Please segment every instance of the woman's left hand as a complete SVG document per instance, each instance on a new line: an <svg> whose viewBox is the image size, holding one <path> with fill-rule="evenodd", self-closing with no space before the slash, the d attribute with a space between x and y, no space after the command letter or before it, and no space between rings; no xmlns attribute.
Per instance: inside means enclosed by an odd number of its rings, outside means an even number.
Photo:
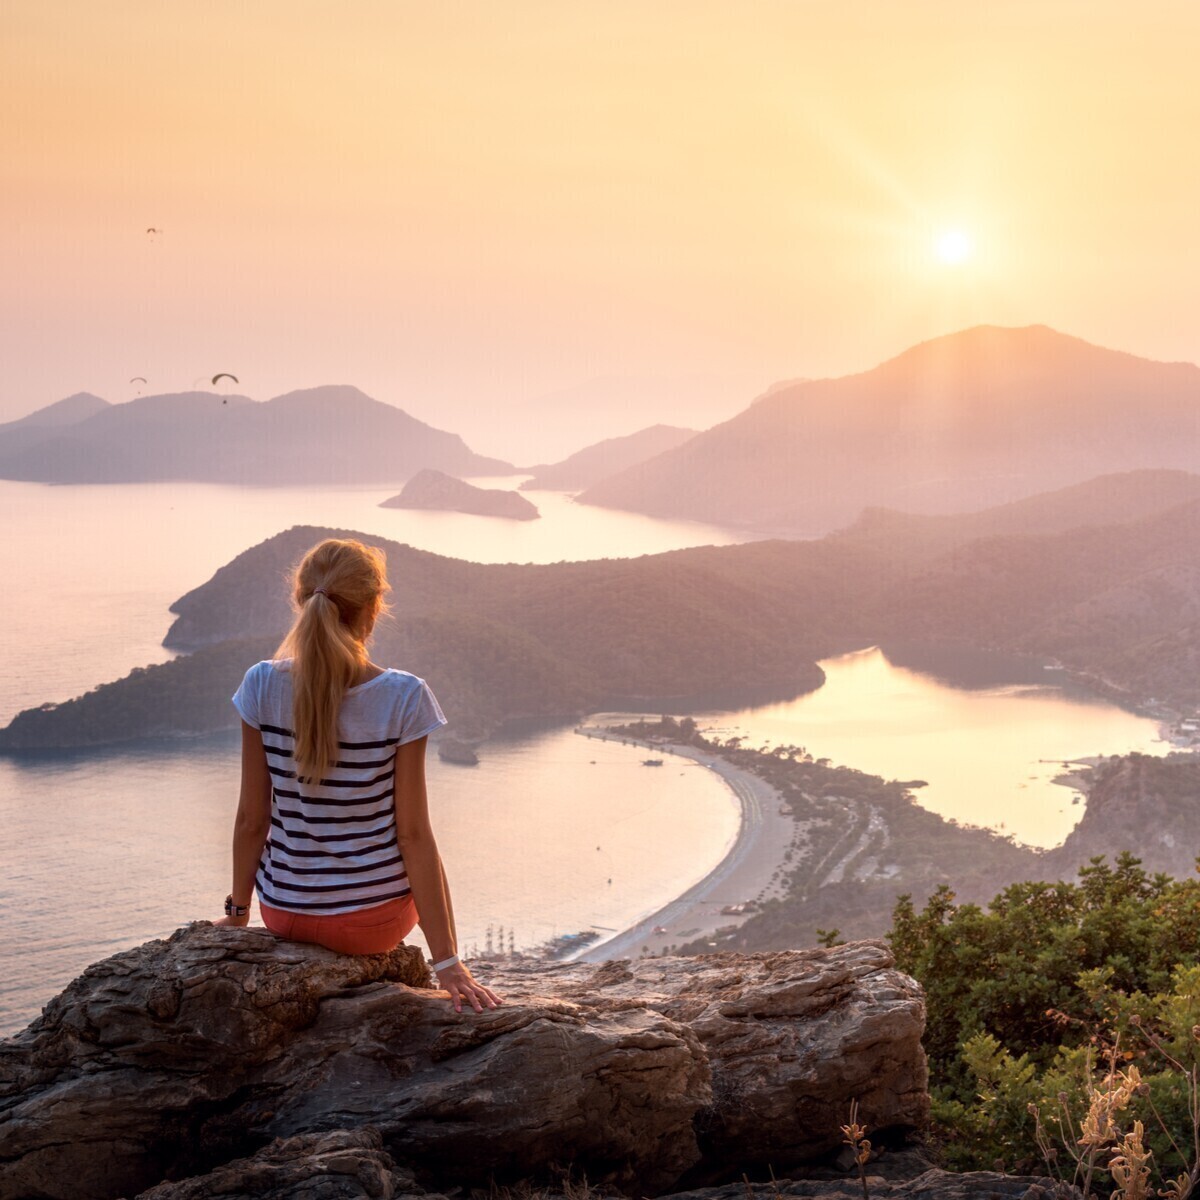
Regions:
<svg viewBox="0 0 1200 1200"><path fill-rule="evenodd" d="M496 1008L501 1002L499 997L488 988L474 979L466 965L460 961L436 973L440 987L447 992L456 1012L462 1013L464 999L478 1012L482 1012L485 1008Z"/></svg>
<svg viewBox="0 0 1200 1200"><path fill-rule="evenodd" d="M242 916L225 916L213 922L216 927L246 927L249 922L249 913Z"/></svg>

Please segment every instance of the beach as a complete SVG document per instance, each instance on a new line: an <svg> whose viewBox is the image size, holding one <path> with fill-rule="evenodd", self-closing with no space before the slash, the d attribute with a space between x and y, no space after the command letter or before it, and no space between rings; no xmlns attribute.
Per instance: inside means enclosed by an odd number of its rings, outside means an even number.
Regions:
<svg viewBox="0 0 1200 1200"><path fill-rule="evenodd" d="M717 756L689 746L648 742L598 726L583 726L575 731L581 735L645 746L653 754L688 758L715 772L728 784L739 802L741 813L740 827L724 858L705 876L680 896L643 918L629 928L570 957L575 961L598 962L664 952L667 948L700 939L711 939L718 928L740 924L750 913L735 915L721 912L726 906L764 900L780 893L784 861L796 833L796 822L789 813L780 812L784 801L779 791L751 772L736 767Z"/></svg>

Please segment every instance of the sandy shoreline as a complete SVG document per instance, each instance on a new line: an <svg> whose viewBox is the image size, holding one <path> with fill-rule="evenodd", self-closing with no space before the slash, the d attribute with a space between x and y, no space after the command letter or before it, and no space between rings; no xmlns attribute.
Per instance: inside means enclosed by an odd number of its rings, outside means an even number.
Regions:
<svg viewBox="0 0 1200 1200"><path fill-rule="evenodd" d="M647 747L652 753L688 758L716 772L730 787L740 803L741 819L737 835L727 854L708 874L681 895L622 932L571 957L577 961L597 962L661 952L667 947L711 935L718 927L736 924L746 918L720 913L723 906L775 895L779 884L775 877L796 834L796 822L790 814L781 814L782 794L758 776L734 766L719 757L688 746L652 744L609 732L605 726L580 726L578 734ZM654 933L661 926L666 932Z"/></svg>

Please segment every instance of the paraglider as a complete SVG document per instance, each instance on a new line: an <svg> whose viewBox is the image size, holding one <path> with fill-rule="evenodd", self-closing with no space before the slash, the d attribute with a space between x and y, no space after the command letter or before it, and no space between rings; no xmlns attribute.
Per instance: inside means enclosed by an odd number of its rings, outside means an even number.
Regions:
<svg viewBox="0 0 1200 1200"><path fill-rule="evenodd" d="M236 384L240 383L237 377L229 373L220 373L213 376L211 382L214 387L221 378L229 378Z"/></svg>
<svg viewBox="0 0 1200 1200"><path fill-rule="evenodd" d="M131 384L137 382L145 383L148 381L143 377L132 377L129 381Z"/></svg>

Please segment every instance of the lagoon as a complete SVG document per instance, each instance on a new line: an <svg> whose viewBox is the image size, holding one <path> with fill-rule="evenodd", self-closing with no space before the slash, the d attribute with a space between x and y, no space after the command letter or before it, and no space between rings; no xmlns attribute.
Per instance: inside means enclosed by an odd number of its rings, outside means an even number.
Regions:
<svg viewBox="0 0 1200 1200"><path fill-rule="evenodd" d="M946 670L947 652L906 648L892 657L878 646L820 662L827 679L820 689L789 701L724 712L710 711L696 718L725 737L743 735L747 746L796 744L815 756L891 779L926 783L913 793L919 803L949 820L991 828L1033 847L1060 845L1085 811L1081 795L1053 781L1068 760L1132 752L1162 754L1171 749L1154 720L1126 710L1066 682L1038 661L964 653L956 670Z"/></svg>
<svg viewBox="0 0 1200 1200"><path fill-rule="evenodd" d="M0 526L21 584L0 589L0 722L31 705L65 699L172 655L161 646L171 603L245 548L297 523L350 529L481 562L620 557L745 540L741 533L578 506L562 493L530 493L544 515L531 523L377 507L393 489L246 489L196 483L55 487L0 481ZM557 934L595 926L603 932L625 928L680 894L718 864L736 835L739 808L714 773L682 761L648 772L636 748L584 740L562 726L488 743L476 769L429 761L432 812L454 891L462 947L485 946L489 931L527 949ZM88 962L217 912L228 887L228 845L237 787L236 748L228 737L43 759L0 760L0 823L15 866L0 883L8 933L0 947L0 1034L19 1028ZM1047 681L1038 663L1031 676L952 679L926 663L873 649L827 661L825 686L797 700L700 715L701 726L806 747L814 754L892 778L928 780L918 800L952 819L999 828L1034 846L1061 842L1082 811L1068 790L1049 782L1062 759L1134 749L1162 750L1152 722Z"/></svg>

